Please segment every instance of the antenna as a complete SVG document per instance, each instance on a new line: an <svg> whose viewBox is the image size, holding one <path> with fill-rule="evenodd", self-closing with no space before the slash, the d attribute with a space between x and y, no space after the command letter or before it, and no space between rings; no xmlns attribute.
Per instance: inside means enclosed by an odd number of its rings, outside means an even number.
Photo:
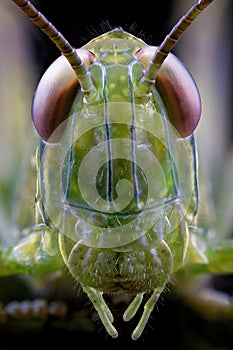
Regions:
<svg viewBox="0 0 233 350"><path fill-rule="evenodd" d="M152 57L150 62L139 85L140 90L145 91L145 83L147 83L147 86L151 87L151 84L155 83L156 76L162 64L177 42L184 32L192 23L213 0L200 0L195 3L177 23L172 29L161 44L157 49Z"/></svg>
<svg viewBox="0 0 233 350"><path fill-rule="evenodd" d="M58 48L60 51L66 58L72 67L75 72L77 76L82 90L86 98L89 99L93 98L95 95L95 90L96 90L90 75L85 65L79 56L76 51L60 32L46 19L44 15L37 10L28 0L13 0L20 8L31 20L34 23L45 33Z"/></svg>

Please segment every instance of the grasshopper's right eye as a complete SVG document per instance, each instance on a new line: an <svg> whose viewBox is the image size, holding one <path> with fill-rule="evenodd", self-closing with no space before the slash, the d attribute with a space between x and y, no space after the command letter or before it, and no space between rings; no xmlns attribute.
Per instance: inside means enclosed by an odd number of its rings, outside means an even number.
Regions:
<svg viewBox="0 0 233 350"><path fill-rule="evenodd" d="M78 89L80 89L78 78L71 66L64 56L60 56L47 70L42 77L38 85L34 98L32 108L32 116L35 128L40 136L44 141L48 141L56 142L59 135L57 133L54 138L54 132L61 123L68 118L71 106ZM86 67L90 66L95 60L95 56L87 50L83 49L76 49L77 53L82 60Z"/></svg>
<svg viewBox="0 0 233 350"><path fill-rule="evenodd" d="M182 137L186 137L192 134L196 128L200 119L201 113L201 102L199 92L195 82L188 70L184 66L180 60L176 56L171 53L169 54L159 70L155 80L155 84L163 100L167 110L169 119L172 124L177 130ZM150 60L156 49L154 46L146 46L137 52L136 56L139 61L143 63L146 68L149 64Z"/></svg>

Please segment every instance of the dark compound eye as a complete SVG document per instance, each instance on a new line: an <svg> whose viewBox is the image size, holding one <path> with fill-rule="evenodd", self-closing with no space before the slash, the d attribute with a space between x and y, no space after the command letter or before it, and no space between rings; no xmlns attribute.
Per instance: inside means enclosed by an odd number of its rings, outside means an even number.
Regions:
<svg viewBox="0 0 233 350"><path fill-rule="evenodd" d="M64 56L60 56L47 70L40 81L34 97L32 108L32 115L34 124L37 131L40 136L44 141L55 142L59 140L59 132L55 133L54 132L62 122L68 118L72 103L79 87L79 82L76 74ZM81 49L76 49L79 55L87 67L93 62L95 58L94 55L87 50Z"/></svg>
<svg viewBox="0 0 233 350"><path fill-rule="evenodd" d="M181 62L174 55L170 54L165 61L157 75L156 84L167 109L169 118L174 127L176 128L182 137L186 137L192 134L196 128L200 119L201 113L201 102L199 92L195 82L191 75Z"/></svg>
<svg viewBox="0 0 233 350"><path fill-rule="evenodd" d="M157 75L155 84L163 100L167 110L169 119L182 137L186 137L192 134L199 122L201 114L201 102L199 92L195 82L188 70L184 66L180 60L177 57L170 53L162 65ZM157 47L147 46L138 51L136 55L137 59L143 63L146 68Z"/></svg>

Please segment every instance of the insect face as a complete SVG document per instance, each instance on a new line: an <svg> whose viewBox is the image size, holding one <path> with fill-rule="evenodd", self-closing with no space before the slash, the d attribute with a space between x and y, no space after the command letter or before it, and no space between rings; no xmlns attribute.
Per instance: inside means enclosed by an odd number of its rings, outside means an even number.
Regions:
<svg viewBox="0 0 233 350"><path fill-rule="evenodd" d="M40 137L37 153L37 209L41 219L38 223L46 227L41 241L57 240L60 253L69 271L81 284L96 308L107 331L114 338L118 333L112 324L113 317L103 298L102 293L125 292L136 295L123 317L125 321L132 318L141 304L144 293L153 293L145 305L145 310L132 336L136 340L141 334L153 308L171 275L182 266L189 243L189 229L197 212L196 150L193 133L199 121L201 110L200 97L195 83L190 74L178 59L170 53L178 38L194 19L212 1L198 1L177 24L159 47L152 47L120 28L115 29L96 38L80 49L74 49L52 25L26 0L13 0L54 42L63 54L47 70L40 81L33 102L33 121ZM44 245L44 251L51 255L50 244Z"/></svg>

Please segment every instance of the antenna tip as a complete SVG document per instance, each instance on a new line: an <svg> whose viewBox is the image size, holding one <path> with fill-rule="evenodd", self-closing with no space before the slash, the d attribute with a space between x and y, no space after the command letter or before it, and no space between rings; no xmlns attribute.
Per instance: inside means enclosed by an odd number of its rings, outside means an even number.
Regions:
<svg viewBox="0 0 233 350"><path fill-rule="evenodd" d="M214 1L212 0L200 0L199 3L201 5L207 6Z"/></svg>

